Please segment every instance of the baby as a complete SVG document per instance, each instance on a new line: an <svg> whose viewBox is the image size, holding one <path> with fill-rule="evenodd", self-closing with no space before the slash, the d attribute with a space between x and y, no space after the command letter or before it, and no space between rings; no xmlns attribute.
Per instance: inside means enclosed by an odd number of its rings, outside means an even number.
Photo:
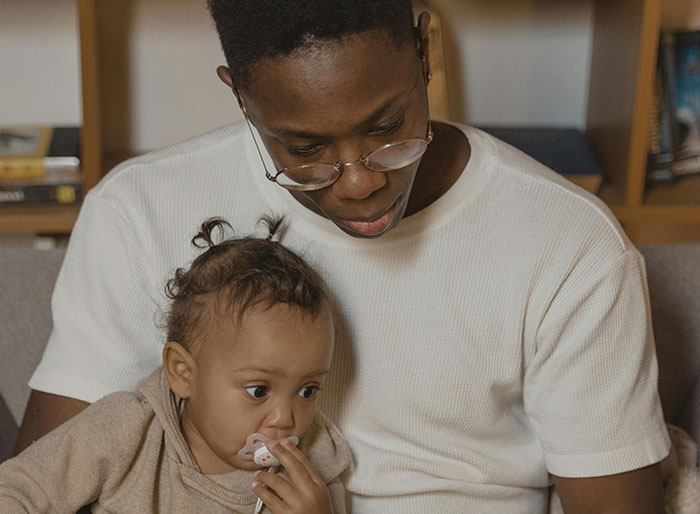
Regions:
<svg viewBox="0 0 700 514"><path fill-rule="evenodd" d="M164 512L253 513L265 508L274 514L346 512L345 491L339 477L350 464L350 452L340 433L316 407L320 391L330 368L335 334L325 285L319 275L294 253L271 239L280 222L267 221L271 237L230 239L215 243L212 235L229 227L225 221L216 218L206 221L192 243L207 248L187 269L178 269L165 288L173 303L167 319L168 341L163 350L163 365L139 385L139 392L110 394L0 466L0 512L6 514L32 512L72 512L90 503L94 512L127 513ZM277 475L278 464L285 470Z"/></svg>

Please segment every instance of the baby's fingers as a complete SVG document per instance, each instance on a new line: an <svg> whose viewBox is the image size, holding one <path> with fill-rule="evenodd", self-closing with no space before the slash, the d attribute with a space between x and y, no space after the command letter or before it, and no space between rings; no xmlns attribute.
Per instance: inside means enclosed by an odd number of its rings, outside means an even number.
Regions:
<svg viewBox="0 0 700 514"><path fill-rule="evenodd" d="M310 462L306 457L295 445L285 440L280 443L273 444L268 447L270 451L280 462L294 483L298 486L305 482L313 482L317 484L323 484L323 480Z"/></svg>
<svg viewBox="0 0 700 514"><path fill-rule="evenodd" d="M251 485L251 487L255 493L263 502L268 510L274 514L285 514L290 512L288 503L284 501L283 497L276 493L285 485L292 487L285 479L278 477L271 473L257 472L255 478Z"/></svg>

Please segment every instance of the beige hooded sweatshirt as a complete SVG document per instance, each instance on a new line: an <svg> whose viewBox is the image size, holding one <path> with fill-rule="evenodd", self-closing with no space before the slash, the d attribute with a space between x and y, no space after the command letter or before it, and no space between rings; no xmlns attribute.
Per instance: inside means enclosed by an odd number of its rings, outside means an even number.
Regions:
<svg viewBox="0 0 700 514"><path fill-rule="evenodd" d="M158 369L140 384L137 394L121 392L108 395L33 444L18 456L0 465L0 513L73 513L83 505L92 504L92 513L128 514L155 513L237 513L244 514L253 513L257 498L250 488L254 472L239 470L220 475L202 475L179 427L178 400L170 390L162 369ZM338 430L322 413L318 412L310 428L300 442L299 447L315 467L328 486L335 514L347 513L346 496L339 476L351 465L350 450Z"/></svg>

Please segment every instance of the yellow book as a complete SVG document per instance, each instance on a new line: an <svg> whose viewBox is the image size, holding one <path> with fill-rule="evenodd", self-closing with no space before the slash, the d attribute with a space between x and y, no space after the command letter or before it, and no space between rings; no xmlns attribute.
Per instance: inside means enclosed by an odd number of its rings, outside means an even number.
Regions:
<svg viewBox="0 0 700 514"><path fill-rule="evenodd" d="M79 127L23 126L17 127L0 127L0 182L28 180L39 180L45 178L48 172L55 170L79 170Z"/></svg>

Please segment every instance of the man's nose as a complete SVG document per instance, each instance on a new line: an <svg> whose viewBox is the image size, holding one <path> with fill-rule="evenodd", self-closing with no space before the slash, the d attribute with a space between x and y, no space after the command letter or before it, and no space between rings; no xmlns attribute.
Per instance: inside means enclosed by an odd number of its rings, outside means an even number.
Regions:
<svg viewBox="0 0 700 514"><path fill-rule="evenodd" d="M342 172L339 178L333 185L333 191L335 195L342 199L357 200L361 200L369 197L376 191L385 186L387 182L387 177L385 173L377 172L371 170L366 167L364 163L359 160L362 156L361 149L356 145L350 145L347 149L340 154L342 162L351 164L344 164Z"/></svg>

